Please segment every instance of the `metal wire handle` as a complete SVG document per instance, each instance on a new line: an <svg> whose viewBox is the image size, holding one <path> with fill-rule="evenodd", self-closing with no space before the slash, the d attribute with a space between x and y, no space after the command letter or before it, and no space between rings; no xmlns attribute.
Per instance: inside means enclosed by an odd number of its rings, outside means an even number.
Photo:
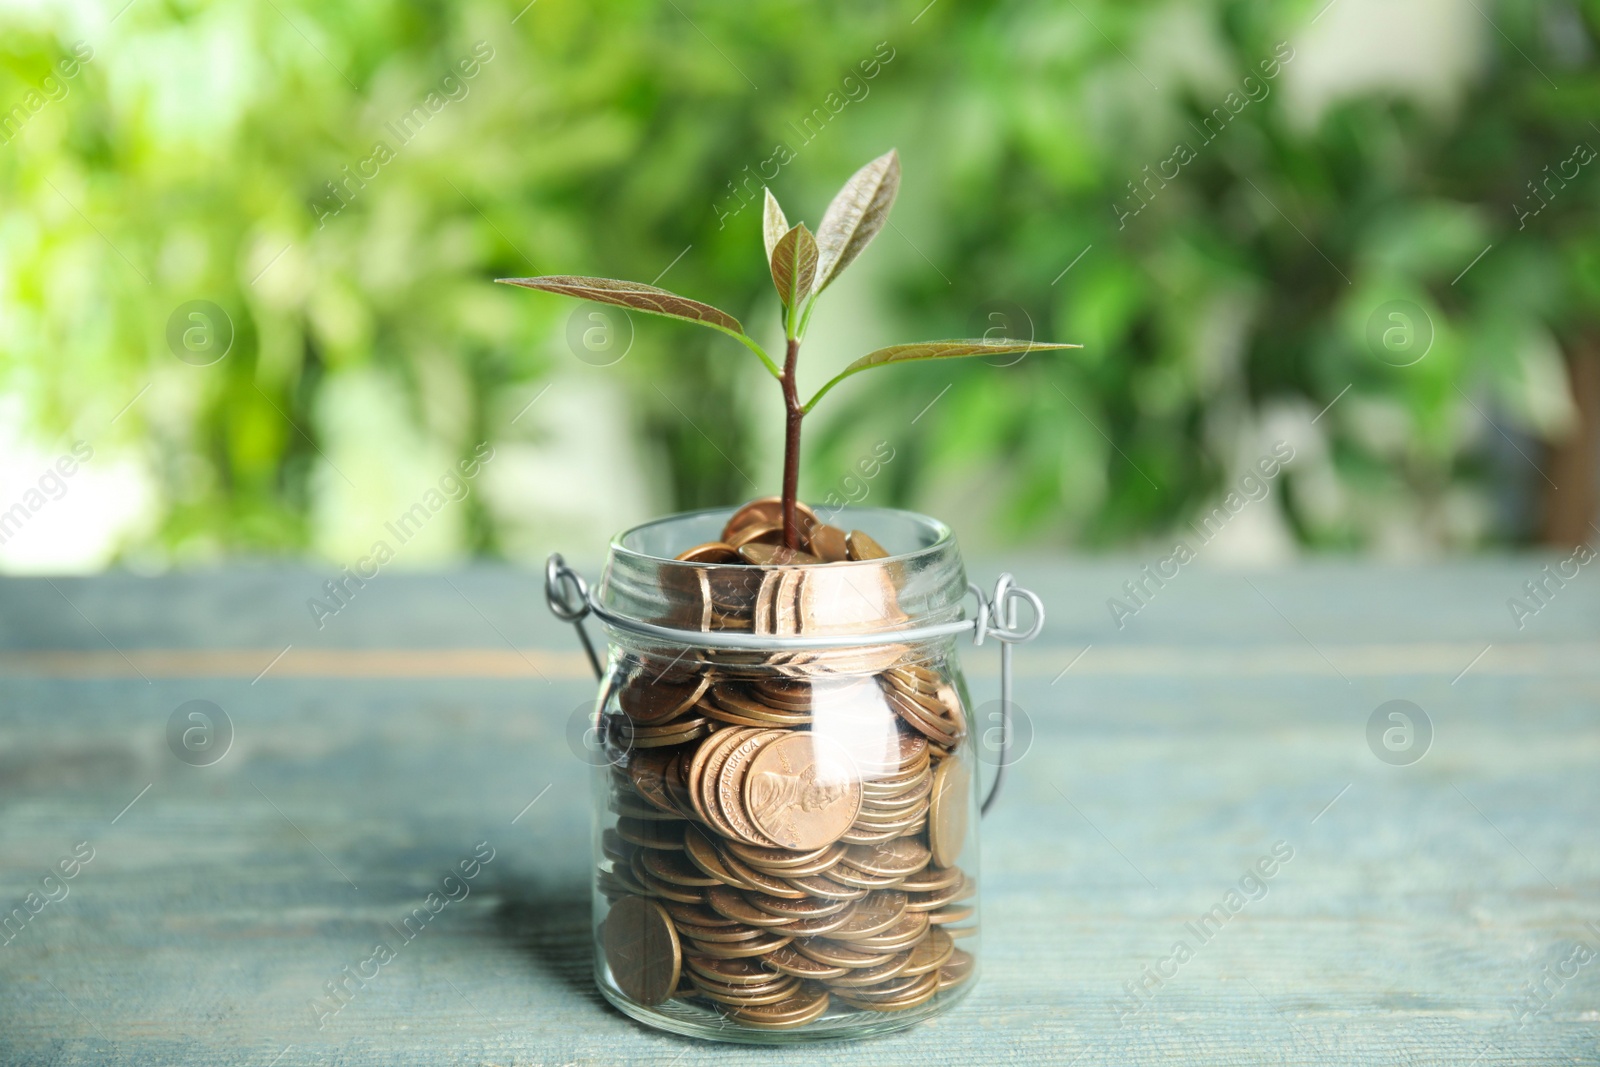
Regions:
<svg viewBox="0 0 1600 1067"><path fill-rule="evenodd" d="M558 619L572 623L598 680L605 674L584 626L584 618L592 613L609 627L686 645L771 651L870 646L892 642L913 642L971 632L976 647L990 637L1000 643L1001 663L1000 688L1000 754L993 779L979 811L986 815L997 798L1008 762L1011 737L1012 645L1034 640L1043 628L1045 613L1039 596L1017 585L1009 572L999 576L991 599L975 584L969 582L968 589L977 602L977 610L970 616L950 622L919 627L826 637L809 637L709 632L682 630L632 619L606 609L590 591L588 583L555 552L547 560L545 588L548 607ZM1020 601L1032 608L1032 624L1020 630L1016 611Z"/></svg>

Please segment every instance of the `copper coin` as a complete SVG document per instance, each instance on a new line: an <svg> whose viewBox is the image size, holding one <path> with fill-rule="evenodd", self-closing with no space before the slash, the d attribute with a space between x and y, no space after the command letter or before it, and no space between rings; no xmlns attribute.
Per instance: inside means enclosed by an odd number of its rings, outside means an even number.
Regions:
<svg viewBox="0 0 1600 1067"><path fill-rule="evenodd" d="M820 988L809 989L802 984L801 990L788 999L775 1004L735 1009L729 1013L729 1017L746 1026L764 1029L787 1029L802 1026L820 1017L827 1011L830 1002L828 993Z"/></svg>
<svg viewBox="0 0 1600 1067"><path fill-rule="evenodd" d="M746 774L755 768L762 752L775 744L782 744L787 736L783 730L754 731L731 749L717 774L716 796L718 808L725 823L735 831L731 836L755 845L770 846L781 843L769 838L759 823L753 821L744 789ZM823 841L803 846L810 850L830 842Z"/></svg>
<svg viewBox="0 0 1600 1067"><path fill-rule="evenodd" d="M807 895L807 891L786 879L767 874L752 867L727 852L718 854L724 867L733 875L735 882L755 891L775 896L793 899L798 899Z"/></svg>
<svg viewBox="0 0 1600 1067"><path fill-rule="evenodd" d="M784 973L768 967L764 961L756 959L739 959L723 960L687 955L684 960L690 970L723 985L736 986L761 986L769 984Z"/></svg>
<svg viewBox="0 0 1600 1067"><path fill-rule="evenodd" d="M846 536L846 545L849 560L858 561L873 560L888 558L889 553L871 537L858 530L852 530Z"/></svg>
<svg viewBox="0 0 1600 1067"><path fill-rule="evenodd" d="M790 936L806 938L829 935L850 921L854 904L847 909L832 915L822 915L795 919L775 929Z"/></svg>
<svg viewBox="0 0 1600 1067"><path fill-rule="evenodd" d="M960 867L944 867L934 865L904 879L900 887L909 893L928 893L959 885L965 877Z"/></svg>
<svg viewBox="0 0 1600 1067"><path fill-rule="evenodd" d="M667 901L662 903L677 926L687 925L707 927L730 926L735 925L734 921L721 916L702 903L694 904Z"/></svg>
<svg viewBox="0 0 1600 1067"><path fill-rule="evenodd" d="M764 746L750 765L743 792L744 807L760 832L786 848L808 851L833 843L853 824L862 802L860 784L848 752L837 742L809 731L794 731Z"/></svg>
<svg viewBox="0 0 1600 1067"><path fill-rule="evenodd" d="M938 989L943 990L956 986L968 980L975 971L976 963L975 957L961 949L956 949L950 960L939 969Z"/></svg>
<svg viewBox="0 0 1600 1067"><path fill-rule="evenodd" d="M607 858L620 862L626 862L630 859L635 846L630 843L623 841L613 828L607 828L602 831L601 840L602 853Z"/></svg>
<svg viewBox="0 0 1600 1067"><path fill-rule="evenodd" d="M689 549L675 557L676 561L711 564L732 564L740 561L736 549L723 541L705 543Z"/></svg>
<svg viewBox="0 0 1600 1067"><path fill-rule="evenodd" d="M746 504L734 512L724 527L723 540L727 540L731 532L751 523L767 523L781 525L783 521L782 498L774 496L759 499ZM796 512L797 524L804 532L817 524L816 514L804 502L796 501Z"/></svg>
<svg viewBox="0 0 1600 1067"><path fill-rule="evenodd" d="M919 986L919 976L909 976L902 971L893 977L867 985L849 986L841 987L841 991L847 996L853 999L870 1002L894 998Z"/></svg>
<svg viewBox="0 0 1600 1067"><path fill-rule="evenodd" d="M970 800L970 772L961 760L947 760L941 764L936 772L930 804L928 836L934 862L943 867L952 867L958 858L966 838Z"/></svg>
<svg viewBox="0 0 1600 1067"><path fill-rule="evenodd" d="M682 851L649 850L641 854L644 867L649 874L670 884L689 887L708 887L721 885L720 880L707 874L690 861Z"/></svg>
<svg viewBox="0 0 1600 1067"><path fill-rule="evenodd" d="M631 721L643 725L668 722L689 709L711 684L713 677L710 671L686 678L663 678L652 674L650 666L643 665L630 675L618 689L618 704Z"/></svg>
<svg viewBox="0 0 1600 1067"><path fill-rule="evenodd" d="M628 771L630 780L638 794L655 807L675 815L679 814L666 790L665 775L666 766L676 754L657 751L637 753L629 762Z"/></svg>
<svg viewBox="0 0 1600 1067"><path fill-rule="evenodd" d="M937 911L954 902L971 895L975 888L969 879L964 878L954 883L931 892L914 892L909 894L910 898L909 909L916 911Z"/></svg>
<svg viewBox="0 0 1600 1067"><path fill-rule="evenodd" d="M675 924L680 934L698 944L728 945L751 941L762 936L766 932L761 929L737 923L731 926L701 926L694 924L679 922Z"/></svg>
<svg viewBox="0 0 1600 1067"><path fill-rule="evenodd" d="M756 927L771 927L780 926L792 921L790 917L775 915L756 907L748 901L742 893L725 886L718 886L708 889L705 896L706 902L713 910L726 917Z"/></svg>
<svg viewBox="0 0 1600 1067"><path fill-rule="evenodd" d="M703 740L695 747L693 754L684 770L685 785L694 811L703 823L710 821L706 806L709 795L706 789L707 770L710 760L717 755L720 749L732 743L738 731L734 730L721 730Z"/></svg>
<svg viewBox="0 0 1600 1067"><path fill-rule="evenodd" d="M639 820L619 817L616 827L618 837L633 844L655 849L678 850L683 849L683 834L686 824L681 822Z"/></svg>
<svg viewBox="0 0 1600 1067"><path fill-rule="evenodd" d="M676 812L668 813L647 804L633 792L623 793L619 791L613 793L610 798L610 809L618 814L629 818L654 821L682 821L682 815Z"/></svg>
<svg viewBox="0 0 1600 1067"><path fill-rule="evenodd" d="M681 970L682 949L671 919L659 903L641 897L623 897L610 908L603 925L602 940L608 966L619 989L631 999L641 1004L651 1005L663 1003L673 995L678 985Z"/></svg>
<svg viewBox="0 0 1600 1067"><path fill-rule="evenodd" d="M907 911L893 926L877 934L851 939L850 943L865 950L874 951L898 951L909 948L925 938L930 928L929 918L927 913Z"/></svg>
<svg viewBox="0 0 1600 1067"><path fill-rule="evenodd" d="M828 871L828 877L833 881L856 888L868 890L882 889L897 886L901 879L895 876L883 876L859 871L851 865L842 861Z"/></svg>
<svg viewBox="0 0 1600 1067"><path fill-rule="evenodd" d="M739 728L721 732L729 736L712 753L705 763L699 785L702 803L700 811L712 828L725 837L738 837L737 833L724 817L719 800L721 770L725 761L733 749L748 739L763 732L754 728Z"/></svg>
<svg viewBox="0 0 1600 1067"><path fill-rule="evenodd" d="M955 950L954 941L944 930L935 927L928 930L928 935L915 945L911 951L911 959L903 974L917 976L937 970L950 959Z"/></svg>
<svg viewBox="0 0 1600 1067"><path fill-rule="evenodd" d="M809 553L795 549L790 549L779 544L747 543L739 549L740 557L750 564L765 567L797 566L817 564L821 561Z"/></svg>
<svg viewBox="0 0 1600 1067"><path fill-rule="evenodd" d="M917 984L907 991L888 998L853 998L841 992L840 999L851 1006L867 1010L883 1012L904 1010L918 1006L932 999L942 987L940 978L934 972L917 979Z"/></svg>
<svg viewBox="0 0 1600 1067"><path fill-rule="evenodd" d="M873 967L857 969L842 977L830 980L829 985L831 989L847 989L857 986L873 985L898 976L909 962L910 952L899 952L884 962Z"/></svg>
<svg viewBox="0 0 1600 1067"><path fill-rule="evenodd" d="M796 951L792 946L786 946L771 953L764 961L765 965L786 974L798 977L818 980L836 977L849 973L849 968L821 963Z"/></svg>
<svg viewBox="0 0 1600 1067"><path fill-rule="evenodd" d="M850 901L859 899L867 895L868 889L844 885L825 876L792 877L784 879L788 884L795 888L800 896L811 895L826 899Z"/></svg>
<svg viewBox="0 0 1600 1067"><path fill-rule="evenodd" d="M724 843L724 847L745 862L761 870L780 876L798 876L819 873L834 865L844 855L844 847L836 845L830 845L808 852L796 852L778 848L761 847L731 840Z"/></svg>
<svg viewBox="0 0 1600 1067"><path fill-rule="evenodd" d="M706 874L726 884L737 885L743 884L741 880L725 866L708 836L698 828L691 826L686 832L684 841L686 854L690 860Z"/></svg>
<svg viewBox="0 0 1600 1067"><path fill-rule="evenodd" d="M716 958L741 958L759 956L790 943L790 938L769 932L763 931L761 936L736 942L718 943L690 939L696 952Z"/></svg>
<svg viewBox="0 0 1600 1067"><path fill-rule="evenodd" d="M721 1004L742 1007L771 1004L788 999L797 992L801 984L799 979L788 976L780 976L768 985L760 987L742 987L721 985L698 975L691 975L691 980L696 986L701 996Z"/></svg>
<svg viewBox="0 0 1600 1067"><path fill-rule="evenodd" d="M763 545L774 546L781 545L783 537L783 528L781 523L754 522L746 525L732 532L727 543L737 551L751 545Z"/></svg>
<svg viewBox="0 0 1600 1067"><path fill-rule="evenodd" d="M820 938L796 941L793 947L801 954L822 963L854 970L882 965L892 959L894 954L863 951L848 945Z"/></svg>
<svg viewBox="0 0 1600 1067"><path fill-rule="evenodd" d="M905 893L892 889L874 891L856 904L850 920L846 925L829 935L834 941L853 942L857 938L880 933L889 929L899 922L906 912L907 898Z"/></svg>
<svg viewBox="0 0 1600 1067"><path fill-rule="evenodd" d="M825 563L841 562L850 558L845 532L839 528L825 523L819 523L810 531L810 551Z"/></svg>
<svg viewBox="0 0 1600 1067"><path fill-rule="evenodd" d="M807 897L799 900L783 898L760 893L746 893L746 898L750 904L762 911L787 919L806 919L833 915L845 910L852 903L847 900L832 900L825 898Z"/></svg>
<svg viewBox="0 0 1600 1067"><path fill-rule="evenodd" d="M970 905L943 908L939 910L926 913L930 922L935 925L946 925L961 922L975 914L975 908Z"/></svg>

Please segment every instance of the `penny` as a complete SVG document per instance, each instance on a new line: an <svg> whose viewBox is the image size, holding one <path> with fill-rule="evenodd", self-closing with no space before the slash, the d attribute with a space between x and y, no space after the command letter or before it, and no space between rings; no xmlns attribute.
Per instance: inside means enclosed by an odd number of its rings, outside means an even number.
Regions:
<svg viewBox="0 0 1600 1067"><path fill-rule="evenodd" d="M712 910L702 903L691 904L668 901L662 903L676 925L681 926L685 924L706 927L730 926L735 925L734 920L728 919Z"/></svg>
<svg viewBox="0 0 1600 1067"><path fill-rule="evenodd" d="M790 936L799 937L812 937L830 935L850 921L852 910L848 909L832 915L823 915L794 919L775 929Z"/></svg>
<svg viewBox="0 0 1600 1067"><path fill-rule="evenodd" d="M784 849L754 846L742 842L728 841L724 846L740 859L759 869L781 876L792 874L799 875L819 873L834 865L844 853L844 849L836 845L825 846L810 852L795 852Z"/></svg>
<svg viewBox="0 0 1600 1067"><path fill-rule="evenodd" d="M838 742L809 731L795 731L764 746L750 764L743 791L744 808L759 831L784 848L808 851L833 843L851 826L862 804L860 784L852 768L849 754Z"/></svg>
<svg viewBox="0 0 1600 1067"><path fill-rule="evenodd" d="M762 936L765 931L759 928L736 924L729 926L706 926L677 922L675 924L680 934L698 943L724 945L751 941Z"/></svg>
<svg viewBox="0 0 1600 1067"><path fill-rule="evenodd" d="M976 960L974 956L957 948L949 962L943 965L938 972L938 989L943 990L960 984L968 980L975 970Z"/></svg>
<svg viewBox="0 0 1600 1067"><path fill-rule="evenodd" d="M723 540L728 541L730 533L752 523L764 523L781 525L783 521L782 498L774 496L759 499L746 504L733 513L723 530ZM797 524L803 532L815 526L818 522L814 511L805 503L796 501Z"/></svg>
<svg viewBox="0 0 1600 1067"><path fill-rule="evenodd" d="M844 885L867 890L882 889L898 885L900 878L866 873L858 870L848 863L841 862L828 872L829 878ZM872 846L851 846L855 847L874 847Z"/></svg>
<svg viewBox="0 0 1600 1067"><path fill-rule="evenodd" d="M739 548L739 555L748 563L764 567L796 566L817 564L821 561L809 553L779 545L759 543L746 543Z"/></svg>
<svg viewBox="0 0 1600 1067"><path fill-rule="evenodd" d="M889 554L885 549L869 536L860 530L851 530L845 537L848 559L855 561L860 561L882 559L888 558Z"/></svg>
<svg viewBox="0 0 1600 1067"><path fill-rule="evenodd" d="M764 964L783 973L798 977L818 980L836 977L849 973L849 968L821 963L796 951L792 946L786 946L773 952L765 958Z"/></svg>
<svg viewBox="0 0 1600 1067"><path fill-rule="evenodd" d="M725 886L717 886L706 890L705 901L714 910L725 917L756 927L770 927L781 926L792 921L791 917L775 915L754 906L740 893Z"/></svg>
<svg viewBox="0 0 1600 1067"><path fill-rule="evenodd" d="M705 790L706 770L710 760L720 749L733 742L738 730L722 730L705 739L698 745L684 770L685 786L694 811L703 823L710 821L707 811L708 795Z"/></svg>
<svg viewBox="0 0 1600 1067"><path fill-rule="evenodd" d="M975 907L968 905L962 906L946 907L939 910L926 913L930 922L936 925L945 925L960 922L972 916L975 912Z"/></svg>
<svg viewBox="0 0 1600 1067"><path fill-rule="evenodd" d="M730 564L739 562L737 550L728 544L720 541L702 544L687 550L674 557L678 561L683 562L717 564Z"/></svg>
<svg viewBox="0 0 1600 1067"><path fill-rule="evenodd" d="M734 856L723 852L720 857L724 866L733 876L736 882L743 885L750 890L784 898L799 899L807 896L807 890L800 888L790 880L767 874L745 864Z"/></svg>
<svg viewBox="0 0 1600 1067"><path fill-rule="evenodd" d="M635 723L645 725L667 722L680 715L693 705L711 684L714 679L710 671L683 679L666 679L652 673L649 667L641 665L640 669L629 676L618 689L617 700L624 714Z"/></svg>
<svg viewBox="0 0 1600 1067"><path fill-rule="evenodd" d="M751 728L740 728L735 730L723 731L727 736L722 744L718 745L704 765L698 786L700 791L702 803L699 809L704 818L722 836L731 838L739 836L723 815L718 795L721 770L726 759L733 749L761 731Z"/></svg>
<svg viewBox="0 0 1600 1067"><path fill-rule="evenodd" d="M910 961L910 952L900 952L885 962L871 967L857 969L844 976L833 979L828 983L831 989L846 989L856 986L867 986L876 984L899 975Z"/></svg>
<svg viewBox="0 0 1600 1067"><path fill-rule="evenodd" d="M682 821L682 815L675 811L669 813L645 803L632 793L625 793L613 792L610 798L610 809L620 815L635 819L655 821Z"/></svg>
<svg viewBox="0 0 1600 1067"><path fill-rule="evenodd" d="M639 795L646 801L665 812L681 817L667 792L665 780L665 768L675 754L653 751L636 754L629 762L628 772L631 783Z"/></svg>
<svg viewBox="0 0 1600 1067"><path fill-rule="evenodd" d="M764 931L760 937L734 942L712 942L690 939L695 950L704 955L716 958L738 958L760 956L790 943L790 938Z"/></svg>
<svg viewBox="0 0 1600 1067"><path fill-rule="evenodd" d="M943 867L954 865L965 842L970 800L970 773L965 764L958 760L950 760L941 764L935 776L930 804L928 836L934 862Z"/></svg>
<svg viewBox="0 0 1600 1067"><path fill-rule="evenodd" d="M850 901L859 899L867 895L868 889L848 886L823 876L800 877L786 878L786 882L797 890L799 896L811 895L821 897L825 899Z"/></svg>
<svg viewBox="0 0 1600 1067"><path fill-rule="evenodd" d="M619 989L632 1000L647 1005L662 1004L673 995L678 985L682 962L682 951L676 931L668 914L660 904L639 896L623 897L609 909L602 930L602 941L608 966Z"/></svg>
<svg viewBox="0 0 1600 1067"><path fill-rule="evenodd" d="M776 897L760 893L746 893L746 898L751 905L774 916L779 916L785 919L807 919L833 915L845 910L852 903L847 900L830 900L826 898L808 897L798 900Z"/></svg>
<svg viewBox="0 0 1600 1067"><path fill-rule="evenodd" d="M736 885L743 884L739 878L724 865L717 851L705 834L698 828L690 826L686 833L684 841L686 856L706 874L725 884Z"/></svg>
<svg viewBox="0 0 1600 1067"><path fill-rule="evenodd" d="M911 950L911 959L902 974L916 976L935 971L951 958L955 948L953 939L942 929L936 927L929 930L928 935Z"/></svg>
<svg viewBox="0 0 1600 1067"><path fill-rule="evenodd" d="M960 868L952 866L948 867L933 865L918 873L907 877L901 884L900 888L910 893L927 893L949 888L960 884L965 876Z"/></svg>
<svg viewBox="0 0 1600 1067"><path fill-rule="evenodd" d="M694 740L707 734L710 730L705 719L698 719L682 732L659 735L635 735L631 737L631 747L642 749L657 748L678 745Z"/></svg>
<svg viewBox="0 0 1600 1067"><path fill-rule="evenodd" d="M780 523L753 522L733 531L726 543L737 552L746 546L761 544L775 546L782 543L783 529Z"/></svg>
<svg viewBox="0 0 1600 1067"><path fill-rule="evenodd" d="M635 880L646 889L649 896L685 903L699 903L704 900L699 889L674 885L657 878L649 873L643 866L643 854L635 854L630 864L630 870Z"/></svg>
<svg viewBox="0 0 1600 1067"><path fill-rule="evenodd" d="M784 1029L802 1026L822 1016L829 1007L829 994L821 989L809 990L802 986L801 990L788 999L775 1004L735 1009L729 1013L729 1017L747 1026L768 1029Z"/></svg>
<svg viewBox="0 0 1600 1067"><path fill-rule="evenodd" d="M907 991L888 998L853 998L843 993L839 994L840 999L851 1006L867 1010L882 1012L904 1010L918 1006L932 999L942 987L940 977L931 973L916 980L919 983Z"/></svg>
<svg viewBox="0 0 1600 1067"><path fill-rule="evenodd" d="M678 850L683 849L683 834L686 823L653 821L619 818L616 825L617 834L623 840L633 844L655 849Z"/></svg>
<svg viewBox="0 0 1600 1067"><path fill-rule="evenodd" d="M687 955L684 960L691 971L724 985L739 986L760 986L769 984L783 972L777 972L760 960L742 959L721 960Z"/></svg>
<svg viewBox="0 0 1600 1067"><path fill-rule="evenodd" d="M887 930L901 920L906 911L907 898L905 893L895 890L879 890L873 892L857 903L848 923L830 935L833 940L847 942Z"/></svg>
<svg viewBox="0 0 1600 1067"><path fill-rule="evenodd" d="M690 887L709 887L721 885L720 880L707 874L691 862L683 852L650 850L642 854L643 864L647 872L656 878L674 885Z"/></svg>
<svg viewBox="0 0 1600 1067"><path fill-rule="evenodd" d="M867 985L853 985L839 987L851 999L871 1002L892 999L919 986L919 976L908 976L902 970L898 975Z"/></svg>
<svg viewBox="0 0 1600 1067"><path fill-rule="evenodd" d="M909 948L925 938L930 928L928 914L908 910L893 926L877 934L851 939L850 943L864 950L875 951L898 951Z"/></svg>
<svg viewBox="0 0 1600 1067"><path fill-rule="evenodd" d="M722 1004L745 1007L771 1004L789 999L797 992L801 984L799 979L786 977L767 986L753 989L721 986L693 974L690 978L704 997Z"/></svg>
<svg viewBox="0 0 1600 1067"><path fill-rule="evenodd" d="M914 892L909 894L910 900L907 907L915 911L937 911L954 902L971 895L976 886L964 877L952 884L930 892Z"/></svg>
<svg viewBox="0 0 1600 1067"><path fill-rule="evenodd" d="M837 527L824 523L820 523L811 530L810 543L810 551L825 563L842 562L849 558L845 532Z"/></svg>
<svg viewBox="0 0 1600 1067"><path fill-rule="evenodd" d="M762 752L775 743L781 744L788 739L782 730L754 731L731 749L717 774L716 798L718 807L725 823L733 829L733 836L755 845L769 846L780 843L769 838L758 822L753 821L743 789L747 772L756 766ZM830 842L825 841L804 846L811 849Z"/></svg>

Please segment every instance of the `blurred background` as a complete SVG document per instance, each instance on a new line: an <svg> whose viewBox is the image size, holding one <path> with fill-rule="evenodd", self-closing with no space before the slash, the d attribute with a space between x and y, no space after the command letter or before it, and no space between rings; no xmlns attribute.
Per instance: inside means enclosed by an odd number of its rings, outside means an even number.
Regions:
<svg viewBox="0 0 1600 1067"><path fill-rule="evenodd" d="M11 571L163 570L236 557L309 556L348 566L386 539L401 566L589 552L620 528L665 512L776 493L781 459L780 393L747 350L712 331L490 284L495 277L574 272L646 281L722 307L773 348L782 336L759 229L762 185L813 229L836 188L866 160L898 147L905 174L892 225L821 301L801 360L805 395L855 357L889 342L1000 334L1082 343L1082 352L916 365L850 378L807 421L801 497L912 507L954 520L969 549L1133 550L1215 539L1215 557L1267 562L1324 550L1408 559L1515 546L1571 547L1595 533L1600 446L1600 3L1479 0L1069 3L545 0L458 4L23 0L0 12L0 568Z"/></svg>

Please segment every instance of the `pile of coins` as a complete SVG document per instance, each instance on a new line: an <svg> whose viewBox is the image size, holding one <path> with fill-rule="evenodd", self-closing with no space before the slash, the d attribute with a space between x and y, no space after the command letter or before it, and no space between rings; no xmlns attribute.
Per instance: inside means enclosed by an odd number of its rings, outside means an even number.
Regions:
<svg viewBox="0 0 1600 1067"><path fill-rule="evenodd" d="M613 762L609 803L617 822L603 832L598 887L611 902L600 936L615 985L641 1005L689 997L743 1026L778 1029L804 1026L836 1007L888 1012L913 1008L970 978L976 961L955 942L972 933L974 881L956 865L967 834L971 776L960 750L967 730L956 688L903 644L809 654L729 655L705 648L676 658L635 657L623 666L604 724ZM803 590L819 568L794 565L887 557L865 533L838 531L803 510L803 550L783 550L775 499L740 508L716 543L693 548L679 559L754 573L756 581L705 584L701 627L780 634L806 631Z"/></svg>

